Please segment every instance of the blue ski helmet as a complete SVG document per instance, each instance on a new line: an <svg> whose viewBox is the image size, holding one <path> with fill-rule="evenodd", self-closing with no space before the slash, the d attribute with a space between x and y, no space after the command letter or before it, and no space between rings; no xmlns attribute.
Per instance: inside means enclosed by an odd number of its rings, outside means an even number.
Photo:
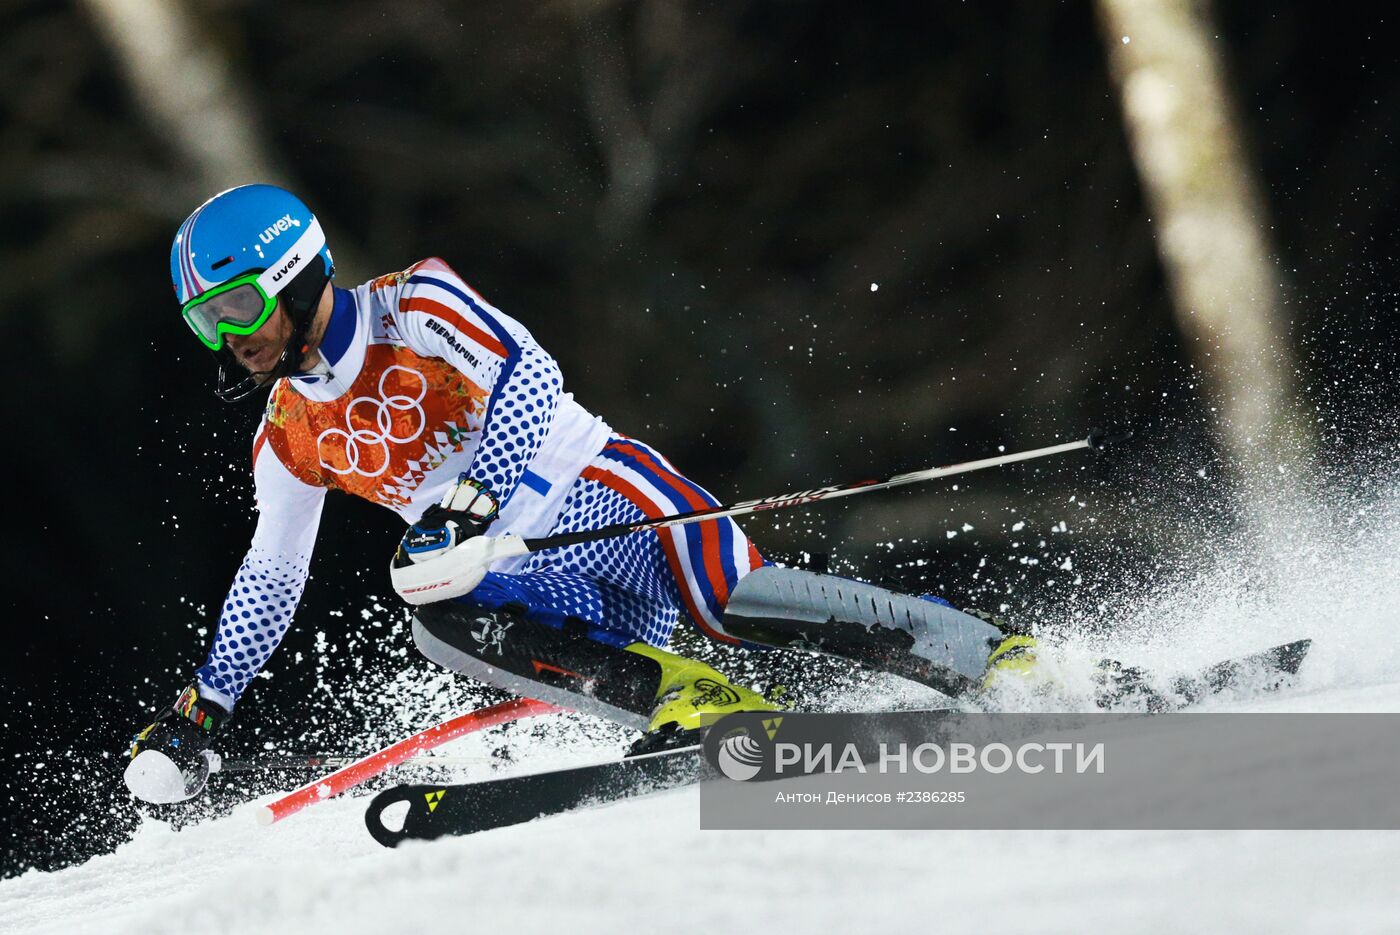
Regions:
<svg viewBox="0 0 1400 935"><path fill-rule="evenodd" d="M215 195L195 210L178 230L171 248L171 279L187 323L205 346L215 353L219 363L218 394L225 399L239 398L279 377L298 372L305 350L305 336L327 282L334 276L333 260L319 223L308 207L292 193L273 185L257 184L236 187ZM294 331L276 368L268 374L243 375L225 340L227 334L246 335L258 330L275 311L280 298L292 321Z"/></svg>

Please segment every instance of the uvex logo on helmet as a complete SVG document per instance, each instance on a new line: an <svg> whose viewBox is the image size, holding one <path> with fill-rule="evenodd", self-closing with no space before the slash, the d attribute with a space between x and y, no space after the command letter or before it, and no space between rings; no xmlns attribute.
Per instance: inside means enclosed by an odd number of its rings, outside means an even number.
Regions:
<svg viewBox="0 0 1400 935"><path fill-rule="evenodd" d="M286 214L267 227L258 235L261 243L268 244L282 233L293 227L299 227L301 222L292 218L291 214Z"/></svg>
<svg viewBox="0 0 1400 935"><path fill-rule="evenodd" d="M285 276L296 266L300 263L300 253L291 256L276 273L272 276L272 282L278 282Z"/></svg>

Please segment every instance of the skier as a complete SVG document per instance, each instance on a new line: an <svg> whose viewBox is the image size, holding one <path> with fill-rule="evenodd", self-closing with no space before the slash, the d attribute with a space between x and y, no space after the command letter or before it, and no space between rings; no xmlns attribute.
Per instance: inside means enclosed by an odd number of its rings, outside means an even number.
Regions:
<svg viewBox="0 0 1400 935"><path fill-rule="evenodd" d="M492 306L441 260L433 257L348 290L333 287L334 265L320 224L300 198L272 185L245 185L218 194L193 211L174 237L170 272L186 322L217 359L217 395L231 401L268 387L271 391L251 449L259 523L224 604L207 660L170 708L135 737L126 776L133 793L150 801L177 801L199 793L208 774L213 739L289 627L305 583L326 490L337 489L388 507L410 524L390 564L394 588L416 608L412 636L426 658L482 682L634 726L652 743L688 735L724 713L775 709L774 702L703 663L663 649L682 615L719 642L801 647L834 653L958 693L992 672L1027 667L1034 641L945 606L852 581L768 565L737 524L728 518L519 555L503 554L504 532L533 538L706 508L717 502L645 443L620 435L564 392L558 365L522 325Z"/></svg>

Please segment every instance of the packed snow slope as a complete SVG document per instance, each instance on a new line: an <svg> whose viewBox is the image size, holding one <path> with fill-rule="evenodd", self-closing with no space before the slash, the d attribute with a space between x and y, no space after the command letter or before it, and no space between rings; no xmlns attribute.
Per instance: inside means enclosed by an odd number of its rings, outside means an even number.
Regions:
<svg viewBox="0 0 1400 935"><path fill-rule="evenodd" d="M1400 922L1400 832L699 832L698 795L692 788L464 838L381 849L362 828L362 799L333 800L267 829L242 812L177 833L152 822L116 853L55 874L32 873L0 884L0 931L32 933L334 933L684 930L742 932L827 931L1011 932L1395 931ZM1400 684L1316 691L1246 706L1253 709L1400 711Z"/></svg>
<svg viewBox="0 0 1400 935"><path fill-rule="evenodd" d="M852 931L977 932L1400 931L1400 832L700 832L697 792L692 788L464 838L381 849L362 828L363 798L327 801L270 828L258 827L246 810L178 832L152 820L114 853L56 873L32 872L0 883L0 931L29 933L278 933L707 931L740 933ZM1400 499L1371 499L1356 509L1334 504L1310 533L1276 536L1266 550L1220 544L1198 567L1126 602L1064 601L1065 614L1109 614L1114 648L1126 662L1177 671L1301 636L1313 637L1314 647L1296 685L1282 694L1215 700L1216 710L1400 712L1400 561ZM557 732L527 742L516 763L531 766L598 759L601 748L561 744L569 726L562 721ZM1101 651L1094 635L1067 638L1060 650L1070 659ZM467 755L483 750L484 738L468 738L450 751ZM1144 733L1162 722L1143 718Z"/></svg>

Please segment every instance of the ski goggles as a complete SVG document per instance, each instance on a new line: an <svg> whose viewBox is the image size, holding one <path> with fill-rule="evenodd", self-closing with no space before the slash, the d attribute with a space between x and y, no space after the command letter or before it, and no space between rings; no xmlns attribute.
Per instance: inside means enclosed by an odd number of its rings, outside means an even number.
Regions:
<svg viewBox="0 0 1400 935"><path fill-rule="evenodd" d="M278 293L319 254L325 243L318 221L312 219L309 228L276 267L245 273L218 285L182 305L183 318L204 345L214 352L222 349L226 335L248 335L254 333L266 323L276 309Z"/></svg>
<svg viewBox="0 0 1400 935"><path fill-rule="evenodd" d="M260 282L262 272L253 272L235 278L212 289L182 306L184 318L203 344L211 350L218 351L223 347L226 334L249 335L258 330L271 316L276 307L277 299L275 294L269 294Z"/></svg>

